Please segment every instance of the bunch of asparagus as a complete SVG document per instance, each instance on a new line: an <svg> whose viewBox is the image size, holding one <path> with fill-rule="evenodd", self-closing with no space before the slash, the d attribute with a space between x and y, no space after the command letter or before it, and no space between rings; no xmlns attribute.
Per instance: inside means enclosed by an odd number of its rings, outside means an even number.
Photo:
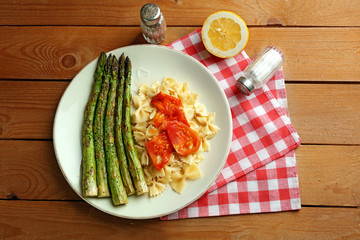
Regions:
<svg viewBox="0 0 360 240"><path fill-rule="evenodd" d="M107 58L103 51L98 60L94 77L94 81L90 95L89 100L85 109L82 133L82 192L84 197L111 197L114 205L126 204L129 196L135 193L138 195L148 192L142 167L135 149L131 126L130 112L131 94L131 63L130 59L122 54L118 60L115 56L110 54Z"/></svg>

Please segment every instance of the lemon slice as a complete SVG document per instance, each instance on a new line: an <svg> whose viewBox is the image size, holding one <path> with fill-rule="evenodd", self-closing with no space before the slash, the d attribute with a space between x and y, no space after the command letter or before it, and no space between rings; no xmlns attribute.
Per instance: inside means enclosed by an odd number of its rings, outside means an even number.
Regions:
<svg viewBox="0 0 360 240"><path fill-rule="evenodd" d="M232 12L228 11L220 11L212 14L206 19L203 25L201 32L202 40L205 47L210 53L218 57L223 58L229 58L234 56L241 52L245 47L248 41L249 36L249 32L246 24L244 20L236 14Z"/></svg>

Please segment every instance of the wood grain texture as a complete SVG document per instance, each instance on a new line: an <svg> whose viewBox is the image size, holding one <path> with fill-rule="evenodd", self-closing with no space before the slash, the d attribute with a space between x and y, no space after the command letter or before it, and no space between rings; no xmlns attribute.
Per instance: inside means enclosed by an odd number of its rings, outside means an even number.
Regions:
<svg viewBox="0 0 360 240"><path fill-rule="evenodd" d="M0 27L0 79L72 79L81 69L98 56L101 51L109 51L124 46L135 44L145 43L139 27ZM284 67L286 81L360 81L360 47L358 39L360 39L360 28L250 28L250 39L245 50L250 57L255 57L266 45L273 45L278 47L284 52L286 59ZM166 45L180 38L197 29L197 27L168 27L166 40L162 44Z"/></svg>
<svg viewBox="0 0 360 240"><path fill-rule="evenodd" d="M0 145L0 199L44 200L79 200L79 198L66 181L61 172L55 157L52 142L48 141L13 141L1 140ZM360 147L346 146L302 146L296 150L298 171L302 204L307 205L319 206L323 205L332 206L356 206L360 207L360 190L357 183L354 179L360 179Z"/></svg>
<svg viewBox="0 0 360 240"><path fill-rule="evenodd" d="M360 43L358 39L360 39L360 28L250 28L250 36L248 44L245 49L250 57L254 57L264 48L269 45L277 46L281 49L285 57L284 72L286 81L331 81L335 82L344 81L360 81Z"/></svg>
<svg viewBox="0 0 360 240"><path fill-rule="evenodd" d="M335 85L333 84L297 84L291 83L286 85L288 96L288 102L292 122L302 139L302 143L311 144L360 144L360 119L358 116L358 104L360 101L360 85L356 84ZM58 103L69 82L62 82L40 81L33 82L29 81L0 81L0 139L51 139L52 135L53 121Z"/></svg>
<svg viewBox="0 0 360 240"><path fill-rule="evenodd" d="M160 0L155 2L161 9L169 25L196 25L201 26L207 17L211 13L222 10L229 10L235 12L245 20L248 25L255 25L259 26L270 25L297 26L359 26L359 18L360 6L359 2L350 0L342 1L315 0L303 1L290 0L286 1L278 0L269 0L261 1L251 0L247 1L225 0L221 1L213 0L204 0L192 1L174 0L170 1ZM149 2L144 0L134 1L113 1L107 0L90 2L84 0L70 1L52 0L38 0L29 2L10 1L0 0L0 25L116 25L139 25L139 12L142 5ZM178 16L181 11L181 17Z"/></svg>
<svg viewBox="0 0 360 240"><path fill-rule="evenodd" d="M360 191L358 179L360 179L360 146L336 146L332 145L322 146L315 146L307 145L305 146L301 146L296 151L297 167L299 179L301 201L303 205L315 205L338 206L355 206L360 207Z"/></svg>
<svg viewBox="0 0 360 240"><path fill-rule="evenodd" d="M267 214L254 214L167 221L157 219L137 221L113 217L98 210L81 200L71 188L63 176L56 160L52 139L53 121L58 102L72 78L102 51L109 51L123 46L145 43L139 28L139 11L145 0L128 1L48 0L0 0L0 239L200 239L360 239L360 189L358 185L360 177L360 120L359 113L360 91L360 1L312 0L307 1L291 0L250 0L246 1L230 0L200 0L196 1L176 0L159 0L154 2L160 6L168 24L167 37L162 44L166 45L199 28L209 14L219 10L230 10L240 15L249 24L250 38L245 51L252 58L267 45L277 46L284 52L286 59L284 67L289 108L292 122L302 138L302 145L296 151L302 209L297 211Z"/></svg>
<svg viewBox="0 0 360 240"><path fill-rule="evenodd" d="M55 113L59 101L68 83L66 82L56 82L36 81L32 82L16 81L0 81L0 139L5 138L31 139L44 138L48 139L52 138L52 130Z"/></svg>
<svg viewBox="0 0 360 240"><path fill-rule="evenodd" d="M0 199L25 199L29 200L33 199L54 200L78 200L80 199L67 182L62 174L56 159L52 141L10 141L0 140Z"/></svg>
<svg viewBox="0 0 360 240"><path fill-rule="evenodd" d="M287 89L289 110L292 122L302 139L302 143L331 144L360 144L360 120L359 116L360 88L360 84L346 84L342 85L338 84L287 84Z"/></svg>
<svg viewBox="0 0 360 240"><path fill-rule="evenodd" d="M140 33L140 29L130 28L70 27L0 27L0 63L2 64L0 68L0 78L37 79L71 79L86 65L98 56L101 51L108 51L123 46L132 44Z"/></svg>
<svg viewBox="0 0 360 240"><path fill-rule="evenodd" d="M158 219L146 220L129 220L114 217L101 212L83 202L0 201L0 227L0 238L51 239L94 239L106 237L106 239L207 239L325 239L355 239L360 237L360 209L354 208L343 209L335 208L304 208L299 211L268 214L257 214L182 220L162 221Z"/></svg>

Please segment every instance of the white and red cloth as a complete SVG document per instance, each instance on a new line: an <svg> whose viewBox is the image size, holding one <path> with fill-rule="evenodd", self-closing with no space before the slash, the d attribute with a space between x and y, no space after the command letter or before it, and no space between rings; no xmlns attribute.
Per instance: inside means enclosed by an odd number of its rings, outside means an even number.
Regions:
<svg viewBox="0 0 360 240"><path fill-rule="evenodd" d="M172 43L169 47L182 51L195 58L209 69L217 79L225 92L231 109L233 128L232 142L229 155L223 169L217 179L205 194L190 205L170 215L160 218L164 220L186 218L216 216L238 214L273 212L293 210L301 209L298 179L294 149L300 145L300 138L290 121L287 109L287 103L284 78L282 69L261 89L256 90L249 97L242 94L236 87L236 81L251 60L244 51L234 57L226 59L218 58L208 53L201 40L201 28Z"/></svg>

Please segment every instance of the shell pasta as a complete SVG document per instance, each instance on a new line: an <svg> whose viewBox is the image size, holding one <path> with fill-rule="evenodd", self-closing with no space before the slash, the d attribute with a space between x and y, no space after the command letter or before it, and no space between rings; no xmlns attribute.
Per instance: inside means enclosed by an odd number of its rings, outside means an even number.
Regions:
<svg viewBox="0 0 360 240"><path fill-rule="evenodd" d="M158 81L149 86L144 84L140 86L137 94L133 96L132 100L134 108L132 115L132 126L136 147L144 172L147 184L149 187L149 193L151 197L157 196L164 192L169 185L175 192L180 194L184 191L188 180L195 180L201 178L202 174L199 167L200 162L204 160L203 153L210 151L210 144L209 140L213 138L220 129L215 123L215 113L207 111L206 107L198 101L198 95L189 91L189 87L187 82L178 82L174 79L166 76L162 81ZM157 110L151 103L152 98L159 93L161 92L179 99L181 101L186 118L191 127L199 136L201 140L200 148L195 153L185 156L180 155L174 151L171 155L169 160L162 169L158 170L153 166L145 144L156 136L160 134L160 130L153 125L153 120Z"/></svg>

